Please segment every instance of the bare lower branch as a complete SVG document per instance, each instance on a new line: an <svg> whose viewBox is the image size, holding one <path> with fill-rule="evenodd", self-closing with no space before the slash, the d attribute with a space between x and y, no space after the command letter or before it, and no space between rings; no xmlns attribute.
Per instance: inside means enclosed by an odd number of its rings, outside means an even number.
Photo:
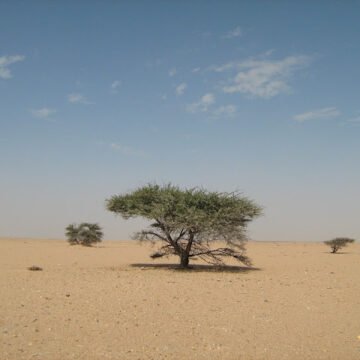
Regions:
<svg viewBox="0 0 360 360"><path fill-rule="evenodd" d="M167 242L167 239L163 236L154 231L148 230L143 230L143 231L136 233L134 237L139 240L142 241L146 240L153 241L157 239L160 240Z"/></svg>
<svg viewBox="0 0 360 360"><path fill-rule="evenodd" d="M208 262L215 263L222 263L222 260L218 258L221 257L232 257L241 262L247 265L251 265L251 262L249 258L242 253L230 248L220 248L212 250L210 249L202 251L195 251L191 254L191 258L196 256Z"/></svg>
<svg viewBox="0 0 360 360"><path fill-rule="evenodd" d="M167 244L163 246L162 247L152 254L149 256L153 259L171 255L175 255L174 249L172 245L171 244Z"/></svg>

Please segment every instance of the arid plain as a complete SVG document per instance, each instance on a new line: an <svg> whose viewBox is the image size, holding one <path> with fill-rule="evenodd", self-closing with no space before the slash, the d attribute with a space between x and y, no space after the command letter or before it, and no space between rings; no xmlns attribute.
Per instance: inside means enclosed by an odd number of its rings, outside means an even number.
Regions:
<svg viewBox="0 0 360 360"><path fill-rule="evenodd" d="M78 359L221 359L225 360L286 359L296 360L313 359L355 360L360 358L360 244L353 244L334 256L325 245L312 243L290 243L250 242L247 247L249 256L257 269L233 269L229 271L212 271L200 266L194 271L183 271L167 268L164 264L177 263L177 259L151 260L149 246L130 241L106 241L97 247L90 248L68 245L65 240L0 239L0 356L1 360L35 359L55 360ZM42 266L43 271L28 271L30 265Z"/></svg>

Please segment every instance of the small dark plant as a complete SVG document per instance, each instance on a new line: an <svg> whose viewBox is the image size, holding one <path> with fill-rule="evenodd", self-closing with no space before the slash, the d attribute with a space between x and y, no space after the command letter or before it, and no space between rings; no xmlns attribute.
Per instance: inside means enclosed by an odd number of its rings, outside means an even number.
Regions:
<svg viewBox="0 0 360 360"><path fill-rule="evenodd" d="M343 237L339 237L331 240L325 241L323 242L327 245L330 246L331 250L331 253L335 253L340 249L347 246L349 244L354 242L356 240L349 238Z"/></svg>
<svg viewBox="0 0 360 360"><path fill-rule="evenodd" d="M66 229L66 235L68 242L72 245L77 245L92 246L92 244L97 243L102 241L103 233L101 228L98 224L84 223L79 224L81 225L72 224L68 225Z"/></svg>
<svg viewBox="0 0 360 360"><path fill-rule="evenodd" d="M33 271L40 271L44 270L40 267L35 265L31 265L33 266L28 267L28 270Z"/></svg>

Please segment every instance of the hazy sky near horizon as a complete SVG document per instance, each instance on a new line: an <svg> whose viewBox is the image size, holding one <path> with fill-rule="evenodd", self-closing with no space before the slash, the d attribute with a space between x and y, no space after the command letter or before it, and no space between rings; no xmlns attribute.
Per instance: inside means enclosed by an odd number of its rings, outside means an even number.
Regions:
<svg viewBox="0 0 360 360"><path fill-rule="evenodd" d="M338 236L360 237L359 215L360 211L360 2L356 1L107 1L9 1L0 2L0 236L64 238L64 227L73 222L100 222L107 239L126 239L143 224L138 221L127 222L105 211L105 199L151 182L172 183L184 187L200 186L221 191L239 190L263 206L265 215L250 225L249 236L257 240L324 240Z"/></svg>

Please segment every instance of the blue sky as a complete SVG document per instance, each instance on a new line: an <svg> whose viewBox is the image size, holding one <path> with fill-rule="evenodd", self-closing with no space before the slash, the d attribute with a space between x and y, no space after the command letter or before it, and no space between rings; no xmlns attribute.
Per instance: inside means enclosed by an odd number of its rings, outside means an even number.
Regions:
<svg viewBox="0 0 360 360"><path fill-rule="evenodd" d="M250 226L248 235L257 240L290 240L319 241L338 236L359 237L360 184L360 42L360 3L356 1L271 1L196 1L192 2L140 1L60 1L1 1L0 6L0 161L1 170L0 236L62 238L65 226L72 222L93 221L102 224L107 239L126 239L144 224L140 221L124 221L105 211L104 201L112 195L132 190L149 182L173 183L183 187L201 186L211 190L228 191L238 189L265 207L265 215Z"/></svg>

